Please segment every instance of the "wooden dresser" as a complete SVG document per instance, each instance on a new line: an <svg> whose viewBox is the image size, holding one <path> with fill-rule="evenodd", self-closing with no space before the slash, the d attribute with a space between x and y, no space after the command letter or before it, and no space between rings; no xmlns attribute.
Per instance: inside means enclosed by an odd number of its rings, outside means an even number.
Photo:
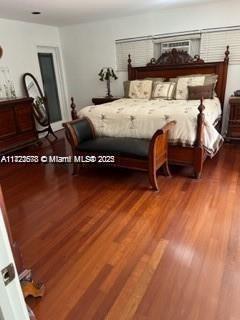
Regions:
<svg viewBox="0 0 240 320"><path fill-rule="evenodd" d="M230 97L229 102L230 106L230 110L228 126L227 140L238 141L236 140L240 141L240 97Z"/></svg>
<svg viewBox="0 0 240 320"><path fill-rule="evenodd" d="M16 99L0 100L0 154L1 154L16 150L37 142L38 140L38 136L36 131L35 122L33 116L32 98L20 98Z"/></svg>

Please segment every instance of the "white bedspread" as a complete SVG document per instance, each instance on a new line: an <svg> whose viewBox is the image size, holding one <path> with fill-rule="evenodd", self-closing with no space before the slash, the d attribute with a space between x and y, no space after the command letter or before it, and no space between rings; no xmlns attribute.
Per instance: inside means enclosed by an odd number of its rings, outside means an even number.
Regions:
<svg viewBox="0 0 240 320"><path fill-rule="evenodd" d="M150 139L156 131L165 125L169 121L174 120L177 122L175 127L170 131L169 140L171 144L180 144L184 146L194 146L196 136L198 108L200 101L196 100L165 100L159 99L155 100L135 99L121 99L110 103L94 106L85 107L78 112L78 117L88 117L92 122L98 136L126 137L143 138ZM214 156L221 145L223 140L222 136L216 130L213 125L216 120L220 118L221 114L221 109L220 102L218 98L204 100L204 105L206 109L204 111L205 116L204 141L204 147L210 156Z"/></svg>

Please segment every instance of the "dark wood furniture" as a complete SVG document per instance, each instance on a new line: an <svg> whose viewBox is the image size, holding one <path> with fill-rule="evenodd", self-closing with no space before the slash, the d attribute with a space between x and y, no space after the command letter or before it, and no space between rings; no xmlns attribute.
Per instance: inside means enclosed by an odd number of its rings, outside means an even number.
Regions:
<svg viewBox="0 0 240 320"><path fill-rule="evenodd" d="M213 62L205 63L199 56L191 57L188 53L174 49L170 52L165 53L160 56L159 59L151 59L147 66L139 67L133 67L130 54L128 57L128 79L132 80L148 78L163 77L167 79L194 74L216 74L218 78L215 90L220 101L223 111L227 77L229 58L229 46L226 47L224 60L219 62ZM198 107L199 113L197 118L196 141L194 147L190 146L174 145L169 145L168 155L169 163L172 164L192 167L194 171L194 178L200 178L201 176L204 162L207 157L207 153L203 146L204 132L204 125L205 117L203 112L205 108L202 99L199 108ZM76 106L72 98L71 108L72 110L72 119L77 119ZM222 117L215 125L219 132L221 129Z"/></svg>
<svg viewBox="0 0 240 320"><path fill-rule="evenodd" d="M96 97L92 98L92 103L96 105L98 105L106 103L112 102L116 100L120 99L120 97Z"/></svg>
<svg viewBox="0 0 240 320"><path fill-rule="evenodd" d="M33 116L32 98L21 98L17 99L0 100L0 154L1 154L19 149L35 143L38 141L38 136L36 131L35 124Z"/></svg>
<svg viewBox="0 0 240 320"><path fill-rule="evenodd" d="M14 239L11 230L11 228L6 208L4 201L2 190L0 185L0 205L3 216L3 218L6 228L11 248L13 253L14 259L18 273L22 288L23 292L25 298L29 296L38 297L42 297L44 294L45 288L43 284L39 282L35 282L32 278L32 272L30 269L26 269L24 266L20 250L17 243ZM31 310L28 306L31 320L35 318L31 311Z"/></svg>
<svg viewBox="0 0 240 320"><path fill-rule="evenodd" d="M93 126L89 119L83 118L84 119L79 119L63 124L66 134L66 136L72 148L72 157L89 157L93 156L97 158L103 156L103 155L107 157L114 156L114 161L113 166L138 170L147 171L151 185L154 190L158 190L157 177L157 172L160 167L163 167L165 175L170 176L168 165L168 131L175 125L174 121L167 123L162 129L157 130L150 141L146 139L122 138L100 137L96 137ZM73 164L73 174L77 174L81 163L74 161Z"/></svg>
<svg viewBox="0 0 240 320"><path fill-rule="evenodd" d="M228 125L227 140L230 141L240 141L240 97L236 97L232 96L229 100L230 109Z"/></svg>
<svg viewBox="0 0 240 320"><path fill-rule="evenodd" d="M221 103L222 108L223 110L228 69L229 55L229 45L227 47L224 60L220 62L214 62L206 63L198 56L192 58L190 55L183 51L178 51L174 48L171 52L165 53L157 60L153 59L150 62L147 66L141 67L133 67L130 54L128 58L128 79L130 80L143 79L149 77L163 77L167 79L185 75L198 74L214 74L218 75L218 81L215 89ZM203 112L205 108L202 101L199 107L199 113L197 121L198 125L197 124L196 140L195 147L184 147L180 145L169 145L169 164L192 166L194 170L194 175L197 179L201 177L204 162L207 157L206 151L204 149L203 144L204 114ZM217 125L220 130L221 128L221 119Z"/></svg>

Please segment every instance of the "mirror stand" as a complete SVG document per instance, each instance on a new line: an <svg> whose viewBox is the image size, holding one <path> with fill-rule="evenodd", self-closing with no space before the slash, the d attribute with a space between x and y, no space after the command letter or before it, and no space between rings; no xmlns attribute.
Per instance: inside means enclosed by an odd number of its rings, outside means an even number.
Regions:
<svg viewBox="0 0 240 320"><path fill-rule="evenodd" d="M38 134L46 132L45 138L50 142L52 142L51 141L48 136L50 135L54 136L55 140L59 138L55 135L55 134L51 126L48 105L47 100L44 96L40 87L36 79L33 75L29 73L25 73L23 76L23 83L26 94L28 97L32 97L34 99L33 104L33 111L34 117L38 125L39 123L40 127L43 127L36 131Z"/></svg>
<svg viewBox="0 0 240 320"><path fill-rule="evenodd" d="M36 122L44 129L41 129L37 130L37 133L40 134L46 132L48 133L43 137L45 138L50 142L52 141L47 137L51 134L57 141L58 137L55 134L52 128L49 120L50 118L49 116L48 105L46 97L42 96L40 99L38 98L37 97L36 101L33 106L34 110L34 115ZM39 108L39 100L42 100L41 104L42 103L45 107L46 111L46 113L45 115L42 111L41 113L41 108Z"/></svg>
<svg viewBox="0 0 240 320"><path fill-rule="evenodd" d="M54 136L55 140L59 139L58 138L55 134L51 126L50 124L47 128L41 130L37 130L37 133L40 134L46 132L48 133L43 137L50 141L48 137L50 134Z"/></svg>

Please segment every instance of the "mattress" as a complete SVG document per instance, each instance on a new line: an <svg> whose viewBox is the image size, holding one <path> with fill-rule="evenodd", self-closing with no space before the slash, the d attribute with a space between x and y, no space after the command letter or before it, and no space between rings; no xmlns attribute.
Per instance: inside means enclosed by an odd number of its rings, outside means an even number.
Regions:
<svg viewBox="0 0 240 320"><path fill-rule="evenodd" d="M139 99L126 99L124 98L108 103L96 106L88 106L81 109L78 113L78 117L89 117L94 126L97 136L118 137L130 137L142 139L151 139L154 133L168 122L174 120L176 121L176 125L169 133L169 142L174 145L190 146L194 146L196 140L198 108L200 103L199 100L171 100L157 99L153 100ZM209 156L214 156L220 147L223 141L222 137L213 126L221 117L221 105L218 98L213 99L205 99L204 104L205 108L204 112L205 116L203 144Z"/></svg>

